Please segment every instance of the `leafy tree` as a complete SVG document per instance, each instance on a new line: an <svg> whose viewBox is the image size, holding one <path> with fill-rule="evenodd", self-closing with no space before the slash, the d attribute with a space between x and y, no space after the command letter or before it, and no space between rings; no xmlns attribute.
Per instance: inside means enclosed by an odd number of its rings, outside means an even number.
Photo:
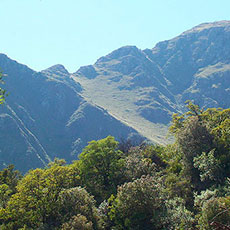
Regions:
<svg viewBox="0 0 230 230"><path fill-rule="evenodd" d="M122 168L124 164L123 156L121 151L117 150L118 144L113 137L109 136L107 138L97 141L91 141L87 147L83 151L79 156L79 161L77 162L80 172L81 181L83 186L86 186L87 190L88 191L95 196L95 198L99 203L108 198L112 193L116 193L116 189L117 185L122 184L123 180L123 175Z"/></svg>
<svg viewBox="0 0 230 230"><path fill-rule="evenodd" d="M134 147L130 149L129 154L124 160L124 175L127 182L130 181L140 178L144 175L154 175L156 172L156 164L152 162L153 161L149 158L145 158L143 149L142 149L138 147Z"/></svg>
<svg viewBox="0 0 230 230"><path fill-rule="evenodd" d="M146 145L143 149L142 153L144 157L145 158L150 159L152 163L156 164L157 167L159 171L166 167L167 166L167 162L165 158L166 150L167 152L167 147L166 147L162 145Z"/></svg>
<svg viewBox="0 0 230 230"><path fill-rule="evenodd" d="M12 195L13 194L16 192L16 187L19 181L22 177L22 176L18 170L14 170L14 165L10 165L7 167L0 171L0 208L5 208L7 204L8 201Z"/></svg>
<svg viewBox="0 0 230 230"><path fill-rule="evenodd" d="M62 190L76 186L77 179L79 182L79 177L76 175L75 166L71 165L69 166L65 166L53 165L52 167L45 169L36 169L31 171L24 177L20 181L16 187L16 193L11 196L5 208L4 207L0 209L0 223L4 224L8 229L17 229L25 227L29 228L36 229L42 226L47 226L55 228L56 226L60 225L62 220L62 216L60 212L60 208L59 195Z"/></svg>
<svg viewBox="0 0 230 230"><path fill-rule="evenodd" d="M185 119L183 122L182 126L180 128L179 133L177 130L176 137L177 143L179 148L183 155L183 159L185 166L185 174L190 175L191 179L191 183L195 186L195 188L199 190L203 188L202 187L200 180L200 173L198 169L194 167L194 157L198 157L199 156L204 152L208 152L214 147L213 144L213 137L209 131L206 126L200 119L196 114L195 116L191 116Z"/></svg>
<svg viewBox="0 0 230 230"><path fill-rule="evenodd" d="M72 217L68 222L63 224L61 230L93 230L93 226L92 222L88 221L86 217L80 214L77 215Z"/></svg>
<svg viewBox="0 0 230 230"><path fill-rule="evenodd" d="M167 217L169 220L169 225L167 229L184 230L194 230L195 222L194 214L186 208L186 205L184 200L180 198L176 197L176 198L168 200L165 201L167 209Z"/></svg>
<svg viewBox="0 0 230 230"><path fill-rule="evenodd" d="M81 229L85 226L86 229L97 229L98 216L96 206L95 208L95 203L96 203L93 197L89 195L87 191L83 188L79 187L74 187L76 188L65 189L59 193L59 200L61 208L60 211L62 214L63 222L67 222L61 227L64 229L77 229Z"/></svg>
<svg viewBox="0 0 230 230"><path fill-rule="evenodd" d="M183 160L185 164L185 174L190 175L192 184L193 184L194 188L200 191L211 186L215 183L223 183L228 176L230 176L230 156L229 152L230 148L229 136L230 118L230 110L216 109L201 110L198 106L189 102L188 107L190 111L180 116L178 115L174 115L171 131L175 134L177 144L183 156Z"/></svg>
<svg viewBox="0 0 230 230"><path fill-rule="evenodd" d="M224 182L227 177L230 177L230 138L229 140L230 134L230 109L223 109L219 108L217 109L213 108L205 110L202 115L202 119L207 123L210 130L210 132L214 137L214 147L215 149L214 156L218 162L219 167L218 174L218 179L223 182Z"/></svg>
<svg viewBox="0 0 230 230"><path fill-rule="evenodd" d="M208 200L203 204L200 215L199 222L199 228L202 230L228 229L230 229L230 197L221 197L219 198L213 198Z"/></svg>
<svg viewBox="0 0 230 230"><path fill-rule="evenodd" d="M162 179L164 182L165 188L164 193L167 195L168 199L182 198L185 202L186 207L189 207L191 210L193 206L193 193L192 186L190 182L185 176L180 174L178 175L174 173L169 172L165 174L164 175Z"/></svg>
<svg viewBox="0 0 230 230"><path fill-rule="evenodd" d="M9 165L9 166L5 168L1 171L0 172L0 185L6 184L12 192L16 192L16 187L18 183L18 182L22 177L21 173L17 170L14 169L14 165Z"/></svg>
<svg viewBox="0 0 230 230"><path fill-rule="evenodd" d="M161 185L160 180L154 177L148 176L144 176L132 182L126 183L118 187L117 197L115 198L112 196L109 201L111 202L109 215L114 225L113 229L126 229L130 230L141 229L162 229L167 223L166 212L166 208L164 203L164 199L161 193Z"/></svg>
<svg viewBox="0 0 230 230"><path fill-rule="evenodd" d="M214 149L207 153L203 152L200 156L194 157L193 162L194 160L194 167L198 168L200 172L200 177L201 181L213 180L218 181L219 181L221 176L220 173L222 171L220 168L220 163L214 155L215 149Z"/></svg>
<svg viewBox="0 0 230 230"><path fill-rule="evenodd" d="M0 187L0 208L5 208L7 204L7 203L11 196L13 192L12 191L7 184L1 184Z"/></svg>
<svg viewBox="0 0 230 230"><path fill-rule="evenodd" d="M131 149L135 147L138 147L142 149L146 146L145 138L141 137L137 137L137 136L133 138L124 139L126 138L120 138L118 146L118 149L123 152L123 153L128 155L130 150Z"/></svg>

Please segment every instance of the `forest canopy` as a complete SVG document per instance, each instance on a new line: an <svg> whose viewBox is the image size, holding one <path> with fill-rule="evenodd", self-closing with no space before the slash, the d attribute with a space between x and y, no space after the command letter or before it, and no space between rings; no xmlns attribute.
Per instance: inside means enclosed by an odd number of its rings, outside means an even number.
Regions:
<svg viewBox="0 0 230 230"><path fill-rule="evenodd" d="M131 230L149 229L149 230L172 229L184 230L193 229L211 230L218 229L230 229L230 122L230 109L210 108L205 110L189 101L187 102L188 112L174 115L170 129L171 134L175 136L175 142L166 146L143 144L138 146L130 145L130 141L127 141L128 148L124 148L124 141L121 149L118 142L111 136L101 140L90 142L75 161L71 164L66 164L64 160L56 159L45 168L32 170L23 175L11 165L0 171L0 229L5 230L27 229L86 230L96 229Z"/></svg>

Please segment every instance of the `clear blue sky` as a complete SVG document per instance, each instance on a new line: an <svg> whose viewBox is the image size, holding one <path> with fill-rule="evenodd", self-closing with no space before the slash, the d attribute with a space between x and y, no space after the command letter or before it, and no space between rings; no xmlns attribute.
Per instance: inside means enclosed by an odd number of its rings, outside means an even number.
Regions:
<svg viewBox="0 0 230 230"><path fill-rule="evenodd" d="M19 62L27 65L33 69L39 71L55 64L62 64L71 72L75 72L80 66L92 64L100 57L122 46L129 45L135 45L139 48L143 49L148 48L153 48L157 42L164 40L170 39L191 28L203 22L210 22L220 20L230 20L230 0L140 0L0 0L0 28L1 32L0 41L0 53L5 53L11 58Z"/></svg>

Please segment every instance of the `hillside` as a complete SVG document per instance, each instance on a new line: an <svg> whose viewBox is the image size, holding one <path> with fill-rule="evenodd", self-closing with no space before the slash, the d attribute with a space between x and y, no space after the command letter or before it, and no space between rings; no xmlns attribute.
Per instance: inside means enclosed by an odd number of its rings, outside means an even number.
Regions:
<svg viewBox="0 0 230 230"><path fill-rule="evenodd" d="M167 41L160 42L152 49L141 50L134 46L128 46L120 48L105 56L98 59L94 65L82 67L73 75L74 80L82 85L83 89L80 93L86 100L98 105L151 140L158 143L165 143L168 141L165 137L167 132L167 128L173 113L180 113L185 111L184 102L189 99L203 107L221 107L226 108L230 106L229 98L230 72L230 48L228 45L230 38L230 21L222 21L220 22L208 23L202 24L187 31L177 37Z"/></svg>
<svg viewBox="0 0 230 230"><path fill-rule="evenodd" d="M104 138L109 135L113 135L118 138L125 138L137 134L136 131L128 127L108 114L105 110L86 101L79 94L82 89L80 85L75 83L70 77L70 75L63 66L57 65L50 68L39 73L32 70L26 66L9 59L6 55L0 54L0 64L1 68L7 76L5 79L6 83L4 86L9 94L5 105L1 107L0 114L0 136L0 168L4 167L9 164L15 164L17 168L22 171L26 171L31 168L39 167L43 167L56 157L65 159L69 162L77 159L77 156L87 144L91 140Z"/></svg>
<svg viewBox="0 0 230 230"><path fill-rule="evenodd" d="M22 172L35 167L42 167L56 157L63 158L69 161L76 159L78 155L86 145L88 141L101 139L111 134L118 139L141 135L156 143L165 144L171 141L165 137L173 113L182 113L186 110L184 102L189 99L201 107L230 107L230 103L228 99L230 95L230 49L228 45L230 38L230 21L225 21L206 23L195 27L170 40L160 42L152 49L141 50L134 46L128 46L122 47L105 56L98 59L94 65L84 66L74 73L70 73L61 65L56 65L40 72L36 72L26 66L13 61L4 54L0 54L0 66L6 77L6 90L10 93L6 101L6 105L1 107L0 120L0 163L1 168L10 163L15 164Z"/></svg>

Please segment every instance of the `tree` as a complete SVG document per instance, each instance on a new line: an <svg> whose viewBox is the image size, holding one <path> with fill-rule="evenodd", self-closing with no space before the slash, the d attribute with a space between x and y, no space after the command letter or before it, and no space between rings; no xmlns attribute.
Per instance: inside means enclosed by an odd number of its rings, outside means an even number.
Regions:
<svg viewBox="0 0 230 230"><path fill-rule="evenodd" d="M114 229L124 229L131 230L146 229L153 230L160 229L164 229L164 225L167 224L166 211L166 207L164 203L164 199L161 192L162 192L161 183L159 178L154 177L147 175L149 176L144 176L132 182L126 183L118 187L117 197L115 199L113 196L109 199L112 200L109 215L114 224Z"/></svg>
<svg viewBox="0 0 230 230"><path fill-rule="evenodd" d="M93 230L93 226L92 222L88 221L86 217L80 214L77 215L73 217L67 222L63 224L61 230Z"/></svg>
<svg viewBox="0 0 230 230"><path fill-rule="evenodd" d="M205 109L200 109L199 106L193 104L189 101L187 106L189 111L181 115L175 114L173 117L173 121L170 130L175 136L176 140L176 145L181 152L184 166L184 174L190 176L194 189L200 191L208 188L213 185L217 186L225 183L226 178L230 177L230 124L230 109L214 108Z"/></svg>
<svg viewBox="0 0 230 230"><path fill-rule="evenodd" d="M6 226L6 229L19 229L25 227L33 229L37 229L43 226L48 226L48 229L54 229L62 223L62 218L63 214L61 212L62 208L59 195L63 190L77 186L79 182L79 178L75 165L64 166L56 164L53 164L50 168L44 169L38 169L32 170L25 176L21 179L16 187L16 193L11 196L6 205L0 208L0 223ZM8 191L6 187L4 189Z"/></svg>
<svg viewBox="0 0 230 230"><path fill-rule="evenodd" d="M205 120L203 115L204 111L199 108L198 106L193 104L189 101L187 106L189 111L184 114L180 115L176 114L173 117L173 121L170 130L175 136L176 140L176 144L181 152L183 160L184 166L184 174L190 176L191 182L196 190L202 190L206 186L205 183L201 183L200 176L200 172L197 167L194 166L194 158L201 156L203 152L207 153L211 151L211 150L215 148L214 140L214 136L210 129L209 123Z"/></svg>
<svg viewBox="0 0 230 230"><path fill-rule="evenodd" d="M193 162L194 160L194 167L198 168L200 172L200 177L201 181L213 180L219 182L221 178L220 172L222 171L220 168L219 161L215 157L214 152L215 154L215 149L212 149L209 153L203 152L200 156L194 157Z"/></svg>
<svg viewBox="0 0 230 230"><path fill-rule="evenodd" d="M8 201L12 195L13 194L16 192L16 187L22 176L18 170L14 170L14 165L9 165L9 166L1 171L0 172L0 208L5 208L7 204Z"/></svg>
<svg viewBox="0 0 230 230"><path fill-rule="evenodd" d="M230 197L221 197L217 198L212 198L204 202L201 208L201 210L198 221L200 229L205 230L214 230L218 229L223 230L229 230L230 228Z"/></svg>
<svg viewBox="0 0 230 230"><path fill-rule="evenodd" d="M18 183L22 177L21 173L17 170L14 169L14 165L9 165L9 166L5 168L1 171L0 172L0 185L6 184L9 188L10 189L15 193L16 191L16 187Z"/></svg>
<svg viewBox="0 0 230 230"><path fill-rule="evenodd" d="M129 150L129 154L124 160L124 175L126 179L127 182L130 181L140 178L144 175L155 175L157 168L155 163L153 163L151 158L148 158L143 155L147 152L145 151L139 147L133 147Z"/></svg>
<svg viewBox="0 0 230 230"><path fill-rule="evenodd" d="M95 198L99 203L108 198L111 194L116 192L117 185L121 184L124 180L122 170L124 163L123 155L121 151L117 150L118 144L114 137L108 136L107 138L97 141L91 141L87 147L83 151L79 156L79 160L80 159L77 163L80 171L80 175L83 187L85 185L88 191L95 196Z"/></svg>
<svg viewBox="0 0 230 230"><path fill-rule="evenodd" d="M97 218L98 220L97 210L95 206L96 201L94 200L93 196L90 196L88 192L83 188L79 187L73 187L75 188L65 189L59 194L59 198L58 199L60 207L60 211L62 214L63 222L66 224L63 224L62 229L78 229L76 230L85 229L97 229Z"/></svg>

